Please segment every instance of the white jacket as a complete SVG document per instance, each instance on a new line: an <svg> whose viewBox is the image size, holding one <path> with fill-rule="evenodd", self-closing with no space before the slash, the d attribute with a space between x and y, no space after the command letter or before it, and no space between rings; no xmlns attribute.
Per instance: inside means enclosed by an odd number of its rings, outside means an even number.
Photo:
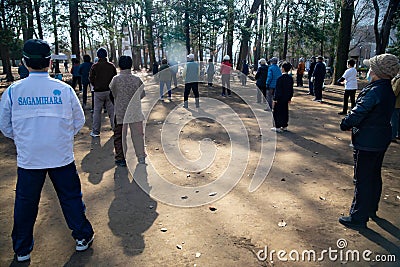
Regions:
<svg viewBox="0 0 400 267"><path fill-rule="evenodd" d="M29 169L41 169L61 167L70 164L74 159L73 149L74 137L84 124L85 120L84 114L79 101L73 89L68 85L58 80L49 77L48 72L31 72L29 77L14 83L4 91L0 105L0 130L7 137L13 139L17 149L17 165L22 168Z"/></svg>

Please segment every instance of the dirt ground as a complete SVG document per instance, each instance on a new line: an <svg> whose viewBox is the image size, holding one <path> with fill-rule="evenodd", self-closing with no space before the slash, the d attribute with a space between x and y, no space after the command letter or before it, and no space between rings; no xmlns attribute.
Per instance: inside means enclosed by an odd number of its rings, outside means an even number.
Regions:
<svg viewBox="0 0 400 267"><path fill-rule="evenodd" d="M343 87L326 86L323 104L312 102L306 87L295 87L295 96L290 107L289 131L277 135L276 152L272 167L264 183L256 191L249 193L248 187L258 162L260 133L250 109L238 97L220 98L220 86L213 89L200 86L200 95L215 98L229 105L236 111L246 127L250 142L250 158L241 180L232 191L221 199L211 204L190 208L179 208L157 201L142 191L133 179L129 169L114 166L112 133L106 113L103 118L101 138L94 139L89 136L92 121L90 111L86 110L86 124L75 139L75 158L82 185L83 197L87 207L87 216L91 222L96 234L93 245L85 252L75 253L74 241L66 224L49 178L43 188L38 217L34 230L35 243L30 262L19 264L13 261L11 234L13 222L13 207L16 179L16 152L12 141L0 134L0 204L0 266L340 266L400 266L400 144L391 144L386 154L382 170L383 190L378 214L381 219L368 222L368 229L359 231L347 229L338 223L338 217L348 213L353 194L352 173L352 152L349 133L340 131L339 126L343 92ZM162 124L169 112L182 103L182 84L173 93L173 101L156 104L150 116L146 130L146 149L150 162L160 173L176 184L197 187L204 185L216 179L229 162L230 141L225 128L215 122L204 120L192 120L185 127L179 138L182 152L191 160L199 156L198 141L209 137L217 146L217 156L214 164L204 171L193 173L188 178L185 171L169 164L160 141ZM330 260L326 253L323 261L279 261L277 254L279 250L290 251L315 250L320 257L322 251L330 248L343 253L347 250L372 251L370 258L374 259L376 255L396 255L397 262L390 263L358 261ZM146 92L158 92L158 86L151 78L141 73L146 82ZM274 249L273 259L259 260L256 254L267 247L269 253ZM248 81L247 86L241 87L236 79L231 85L240 90L255 90L254 81ZM138 165L131 172L146 173L146 165ZM338 239L345 239L348 245L340 251L337 243ZM277 225L283 222L287 223L283 228ZM211 212L210 205L216 209Z"/></svg>

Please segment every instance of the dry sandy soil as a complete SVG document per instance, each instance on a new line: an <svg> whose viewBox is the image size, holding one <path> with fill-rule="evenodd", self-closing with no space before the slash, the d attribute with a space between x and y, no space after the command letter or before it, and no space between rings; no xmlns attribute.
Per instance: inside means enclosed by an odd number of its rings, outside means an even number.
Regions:
<svg viewBox="0 0 400 267"><path fill-rule="evenodd" d="M0 193L0 266L340 266L400 266L400 152L400 144L391 144L386 154L382 170L384 184L379 212L380 220L368 222L368 229L359 231L347 229L338 223L338 217L348 212L353 195L352 172L352 152L349 133L339 131L340 116L336 114L341 108L343 88L330 86L324 91L324 104L315 103L306 94L307 88L295 87L295 95L290 110L289 131L277 135L276 153L270 172L262 185L251 194L248 190L250 179L256 168L260 151L260 132L250 108L237 97L220 98L220 87L210 89L200 86L201 95L218 99L231 106L243 121L250 139L250 157L242 178L235 188L225 196L214 203L192 208L181 208L165 204L145 194L134 181L132 175L147 174L145 165L134 166L130 169L114 166L112 132L105 114L103 120L101 138L93 139L89 136L92 121L90 111L85 111L87 122L75 139L75 157L82 184L83 197L87 207L87 216L93 225L96 235L93 245L86 252L78 253L74 251L74 242L66 225L51 182L47 179L42 192L39 213L34 231L35 243L30 262L19 264L13 261L11 236L16 178L16 152L12 141L0 135L0 160L1 164ZM217 148L216 160L208 169L189 175L168 162L160 141L162 124L171 110L182 103L182 86L174 91L172 102L157 103L150 115L146 130L146 150L153 167L170 181L180 185L200 187L216 179L229 162L230 141L226 131L220 124L209 120L192 120L184 128L179 138L182 152L191 160L199 156L198 141L209 137ZM315 250L319 258L323 250L336 249L345 254L347 250L372 251L371 260L377 255L395 254L397 262L387 263L375 262L330 260L326 253L323 261L282 261L273 253L273 259L258 260L257 253L267 246L269 254L272 250L298 251ZM157 92L158 87L151 77L141 74L147 82L146 92ZM241 90L255 90L254 82L249 81L247 87L241 87L236 79L232 86ZM340 250L337 245L338 239L346 239L347 247ZM277 225L282 221L287 224L283 228ZM217 209L211 212L210 206Z"/></svg>

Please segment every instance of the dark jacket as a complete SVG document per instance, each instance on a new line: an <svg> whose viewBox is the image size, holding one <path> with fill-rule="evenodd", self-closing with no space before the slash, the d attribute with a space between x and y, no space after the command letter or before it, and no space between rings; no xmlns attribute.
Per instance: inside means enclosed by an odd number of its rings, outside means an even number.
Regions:
<svg viewBox="0 0 400 267"><path fill-rule="evenodd" d="M392 89L391 82L389 79L381 79L368 84L359 94L356 101L356 107L352 109L351 113L342 120L340 127L343 131L352 129L352 142L355 149L370 151L382 151L386 150L391 140L391 126L390 122L392 114L394 110L395 102L395 96Z"/></svg>
<svg viewBox="0 0 400 267"><path fill-rule="evenodd" d="M289 102L293 96L293 79L290 75L286 74L281 75L277 80L276 87L274 93L274 101L283 102Z"/></svg>
<svg viewBox="0 0 400 267"><path fill-rule="evenodd" d="M94 91L97 92L101 92L108 91L110 90L109 85L112 79L117 73L116 69L113 63L109 62L104 58L100 58L98 62L94 64L93 65L90 71L89 78L89 79L91 83L94 87Z"/></svg>
<svg viewBox="0 0 400 267"><path fill-rule="evenodd" d="M26 66L22 64L22 65L19 66L18 71L19 76L20 74L20 79L21 79L25 78L29 76L29 70L25 67Z"/></svg>
<svg viewBox="0 0 400 267"><path fill-rule="evenodd" d="M268 75L268 66L266 65L260 65L255 76L256 82L257 87L260 88L266 87L266 82Z"/></svg>
<svg viewBox="0 0 400 267"><path fill-rule="evenodd" d="M242 72L243 74L247 76L248 74L249 76L249 65L247 63L243 63Z"/></svg>
<svg viewBox="0 0 400 267"><path fill-rule="evenodd" d="M308 73L308 79L311 79L313 73L316 65L316 62L311 62Z"/></svg>
<svg viewBox="0 0 400 267"><path fill-rule="evenodd" d="M317 62L317 63L313 72L312 77L314 77L315 80L313 81L316 83L323 83L325 78L326 72L326 67L324 63L322 62Z"/></svg>
<svg viewBox="0 0 400 267"><path fill-rule="evenodd" d="M81 75L82 83L85 84L89 84L89 78L90 70L93 64L92 62L83 62L79 67L79 74Z"/></svg>

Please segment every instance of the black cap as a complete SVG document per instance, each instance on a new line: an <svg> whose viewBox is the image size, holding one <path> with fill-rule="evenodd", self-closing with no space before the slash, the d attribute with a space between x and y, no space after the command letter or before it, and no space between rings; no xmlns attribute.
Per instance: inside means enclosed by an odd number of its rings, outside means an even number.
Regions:
<svg viewBox="0 0 400 267"><path fill-rule="evenodd" d="M40 39L30 39L25 42L23 49L23 54L24 58L29 59L46 59L51 57L51 53L49 44L45 41Z"/></svg>

